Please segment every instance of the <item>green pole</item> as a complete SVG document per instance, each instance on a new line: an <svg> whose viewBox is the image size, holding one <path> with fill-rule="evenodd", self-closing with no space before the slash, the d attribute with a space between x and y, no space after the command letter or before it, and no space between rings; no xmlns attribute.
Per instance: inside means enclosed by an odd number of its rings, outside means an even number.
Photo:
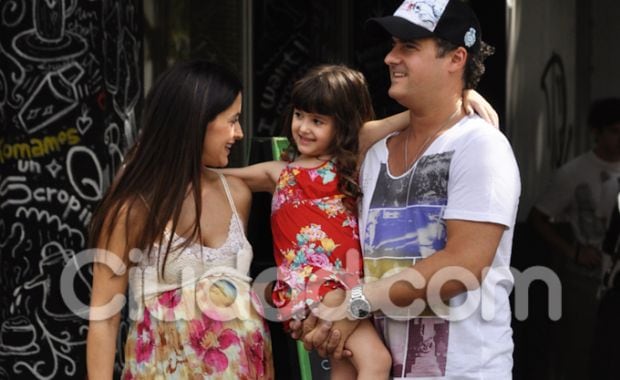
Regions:
<svg viewBox="0 0 620 380"><path fill-rule="evenodd" d="M312 374L310 361L309 354L305 349L301 341L296 341L298 359L300 370L301 380L312 380ZM282 152L286 148L288 144L288 140L284 137L272 137L272 155L274 160L279 160Z"/></svg>
<svg viewBox="0 0 620 380"><path fill-rule="evenodd" d="M312 380L312 373L310 361L309 354L304 347L302 341L296 341L297 347L298 360L300 369L301 380Z"/></svg>

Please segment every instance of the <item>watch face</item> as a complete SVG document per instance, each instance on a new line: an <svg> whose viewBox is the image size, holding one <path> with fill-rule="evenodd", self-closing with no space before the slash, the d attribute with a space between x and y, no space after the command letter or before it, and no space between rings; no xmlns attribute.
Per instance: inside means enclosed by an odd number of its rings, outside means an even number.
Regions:
<svg viewBox="0 0 620 380"><path fill-rule="evenodd" d="M353 316L359 319L364 318L366 318L370 313L370 307L369 303L364 300L360 299L356 299L358 300L353 300L350 305L350 309L352 316Z"/></svg>

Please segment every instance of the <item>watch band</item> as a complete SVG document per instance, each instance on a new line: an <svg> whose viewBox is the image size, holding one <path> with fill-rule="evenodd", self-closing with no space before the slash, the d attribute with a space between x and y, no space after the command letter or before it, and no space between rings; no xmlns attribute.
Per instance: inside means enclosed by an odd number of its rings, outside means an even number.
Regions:
<svg viewBox="0 0 620 380"><path fill-rule="evenodd" d="M358 285L351 289L351 296L349 300L348 311L350 316L356 319L363 319L371 316L372 309L370 303L363 293L363 285Z"/></svg>

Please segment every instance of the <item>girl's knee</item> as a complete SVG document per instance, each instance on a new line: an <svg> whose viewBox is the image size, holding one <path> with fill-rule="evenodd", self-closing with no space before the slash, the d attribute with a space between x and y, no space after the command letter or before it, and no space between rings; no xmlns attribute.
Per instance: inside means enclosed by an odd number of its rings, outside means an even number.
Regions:
<svg viewBox="0 0 620 380"><path fill-rule="evenodd" d="M358 371L360 375L360 378L376 379L387 378L391 372L392 360L389 350L383 346L383 349L374 350L372 360L360 360L358 363Z"/></svg>
<svg viewBox="0 0 620 380"><path fill-rule="evenodd" d="M378 350L374 359L372 360L377 362L377 367L381 368L383 372L384 371L390 372L392 364L392 358L390 353L388 349L384 348L383 350Z"/></svg>

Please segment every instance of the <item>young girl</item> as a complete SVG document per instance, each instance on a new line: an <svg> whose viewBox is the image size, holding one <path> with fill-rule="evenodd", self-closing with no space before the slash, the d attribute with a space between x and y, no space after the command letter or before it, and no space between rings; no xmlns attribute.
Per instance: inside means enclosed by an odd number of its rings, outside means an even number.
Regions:
<svg viewBox="0 0 620 380"><path fill-rule="evenodd" d="M322 300L328 292L336 288L350 289L359 283L362 275L362 258L357 228L356 201L360 193L357 177L358 159L372 143L392 132L407 125L409 118L406 112L383 120L371 122L374 114L365 79L361 73L341 65L324 65L312 69L294 85L289 113L285 126L290 145L286 155L287 161L270 161L243 168L221 170L226 174L237 176L244 180L252 191L267 191L273 193L271 222L276 263L278 267L278 280L273 288L272 299L283 319L306 314L308 305ZM351 359L331 360L331 377L335 379L351 378L364 379L388 378L391 364L391 357L369 320L363 320L344 344L353 354ZM334 322L334 329L338 329L339 322Z"/></svg>

